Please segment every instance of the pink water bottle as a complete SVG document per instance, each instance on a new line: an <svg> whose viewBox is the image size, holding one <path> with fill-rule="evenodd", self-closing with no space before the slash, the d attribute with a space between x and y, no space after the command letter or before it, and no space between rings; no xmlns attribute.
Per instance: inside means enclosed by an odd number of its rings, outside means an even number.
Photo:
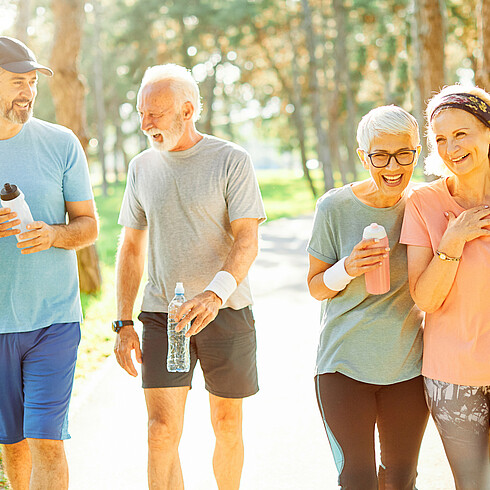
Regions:
<svg viewBox="0 0 490 490"><path fill-rule="evenodd" d="M381 265L365 273L366 291L371 294L384 294L390 290L390 279L389 256L385 258L380 258ZM388 247L389 243L387 235L384 227L375 223L373 223L364 229L363 235L363 239L372 239L376 238L380 241L373 245L372 248L383 247Z"/></svg>

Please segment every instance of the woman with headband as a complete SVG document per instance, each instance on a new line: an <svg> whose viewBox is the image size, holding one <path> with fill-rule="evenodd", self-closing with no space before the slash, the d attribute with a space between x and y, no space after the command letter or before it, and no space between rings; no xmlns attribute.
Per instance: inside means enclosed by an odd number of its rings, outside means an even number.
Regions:
<svg viewBox="0 0 490 490"><path fill-rule="evenodd" d="M489 435L490 380L490 114L490 95L480 88L456 85L445 88L431 99L426 110L430 148L431 152L426 163L426 172L444 177L412 192L407 203L400 242L408 244L408 269L411 294L415 302L426 314L424 337L423 370L427 402L441 437L453 474L457 489L490 490Z"/></svg>

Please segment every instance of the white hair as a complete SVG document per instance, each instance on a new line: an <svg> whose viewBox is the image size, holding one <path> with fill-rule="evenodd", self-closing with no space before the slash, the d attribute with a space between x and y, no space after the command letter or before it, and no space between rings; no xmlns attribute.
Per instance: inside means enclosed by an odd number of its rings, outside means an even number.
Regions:
<svg viewBox="0 0 490 490"><path fill-rule="evenodd" d="M381 135L399 134L407 134L414 146L418 146L420 142L419 129L417 121L413 116L403 109L395 105L388 105L375 108L362 117L357 130L357 140L360 148L368 153L373 140Z"/></svg>
<svg viewBox="0 0 490 490"><path fill-rule="evenodd" d="M443 97L452 94L466 93L478 96L490 105L490 94L478 87L467 84L454 84L456 85L446 86L439 92L432 97L429 101L425 112L427 124L428 155L425 159L424 164L425 174L445 177L454 175L447 167L438 153L437 145L431 123L433 113L437 110L442 101Z"/></svg>
<svg viewBox="0 0 490 490"><path fill-rule="evenodd" d="M138 98L145 86L149 84L167 80L176 96L176 102L181 106L186 102L190 102L194 108L193 117L194 122L198 120L200 116L202 108L200 95L198 86L190 71L182 66L171 63L161 65L157 65L147 68L144 74L138 93Z"/></svg>

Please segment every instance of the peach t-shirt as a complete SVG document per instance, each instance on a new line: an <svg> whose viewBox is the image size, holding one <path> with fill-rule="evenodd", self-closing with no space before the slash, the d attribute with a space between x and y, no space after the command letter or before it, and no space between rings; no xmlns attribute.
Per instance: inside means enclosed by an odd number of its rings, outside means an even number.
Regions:
<svg viewBox="0 0 490 490"><path fill-rule="evenodd" d="M466 243L453 285L445 301L437 311L426 314L422 374L427 377L455 384L474 386L490 386L490 238L484 237ZM448 189L446 179L441 179L430 184L414 189L408 199L401 233L400 242L405 244L432 248L435 254L447 224L446 211L451 211L457 216L465 210L453 199Z"/></svg>

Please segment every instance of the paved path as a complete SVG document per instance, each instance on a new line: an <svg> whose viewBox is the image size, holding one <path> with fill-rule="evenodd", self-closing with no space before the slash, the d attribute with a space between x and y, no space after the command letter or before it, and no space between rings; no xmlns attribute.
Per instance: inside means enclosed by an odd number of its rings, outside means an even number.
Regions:
<svg viewBox="0 0 490 490"><path fill-rule="evenodd" d="M337 474L316 404L313 381L313 373L319 321L319 304L308 295L305 280L307 265L305 247L311 228L311 216L293 219L281 219L261 226L261 251L250 274L255 300L254 312L257 331L260 393L244 401L244 434L246 453L241 490L336 490ZM133 379L118 367L111 357L100 370L78 390L79 394L73 400L71 414L71 433L74 438L66 443L72 490L145 490L146 486L146 414L140 379ZM193 386L188 398L184 431L180 447L186 490L213 490L217 488L212 474L211 461L214 440L209 420L208 399L200 373L196 370ZM453 490L454 486L438 435L431 422L423 440L417 484L418 490Z"/></svg>

